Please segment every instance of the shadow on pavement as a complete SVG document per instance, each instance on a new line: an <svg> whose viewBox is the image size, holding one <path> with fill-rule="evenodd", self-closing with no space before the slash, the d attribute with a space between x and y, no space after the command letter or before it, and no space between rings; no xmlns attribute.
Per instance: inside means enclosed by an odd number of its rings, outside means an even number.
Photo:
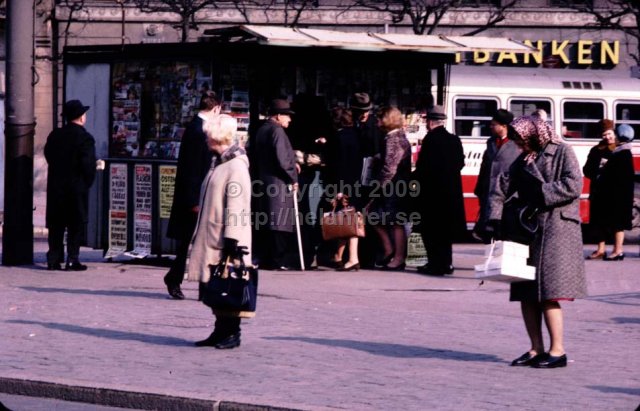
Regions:
<svg viewBox="0 0 640 411"><path fill-rule="evenodd" d="M618 305L623 305L640 306L640 293L622 293L616 294L600 295L590 296L585 299L590 300L611 304Z"/></svg>
<svg viewBox="0 0 640 411"><path fill-rule="evenodd" d="M640 396L640 388L613 387L607 386L587 386L588 388L599 391L605 393L627 394L629 395Z"/></svg>
<svg viewBox="0 0 640 411"><path fill-rule="evenodd" d="M442 349L432 349L424 347L398 344L336 339L331 339L300 337L263 337L263 339L285 341L299 341L314 344L352 349L361 351L376 355L401 358L435 358L448 360L465 361L494 362L504 362L503 360L493 355L477 353L473 353Z"/></svg>
<svg viewBox="0 0 640 411"><path fill-rule="evenodd" d="M126 340L137 341L150 344L170 346L193 346L193 341L186 340L174 337L153 335L131 332L113 330L101 328L92 328L66 324L35 321L15 320L8 320L6 323L30 325L39 325L50 329L102 338L117 340Z"/></svg>
<svg viewBox="0 0 640 411"><path fill-rule="evenodd" d="M640 318L634 317L613 317L612 320L613 321L618 324L640 324Z"/></svg>
<svg viewBox="0 0 640 411"><path fill-rule="evenodd" d="M168 299L167 293L154 293L135 291L102 290L78 289L56 288L49 288L25 286L20 288L27 291L50 293L82 294L107 296L130 297L141 297L157 299Z"/></svg>

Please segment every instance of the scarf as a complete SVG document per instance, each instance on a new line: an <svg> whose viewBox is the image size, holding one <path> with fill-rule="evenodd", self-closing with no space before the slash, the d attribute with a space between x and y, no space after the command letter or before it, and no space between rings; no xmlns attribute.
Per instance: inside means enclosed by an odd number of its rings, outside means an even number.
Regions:
<svg viewBox="0 0 640 411"><path fill-rule="evenodd" d="M539 118L530 116L522 116L515 119L511 124L514 130L532 151L525 156L525 160L527 164L534 162L537 158L539 154L550 142L557 143L561 142L560 138L555 133L549 124Z"/></svg>
<svg viewBox="0 0 640 411"><path fill-rule="evenodd" d="M217 166L226 162L234 159L238 157L246 154L245 150L237 143L235 143L225 150L222 154L218 155L214 155L211 164L211 169L213 169Z"/></svg>

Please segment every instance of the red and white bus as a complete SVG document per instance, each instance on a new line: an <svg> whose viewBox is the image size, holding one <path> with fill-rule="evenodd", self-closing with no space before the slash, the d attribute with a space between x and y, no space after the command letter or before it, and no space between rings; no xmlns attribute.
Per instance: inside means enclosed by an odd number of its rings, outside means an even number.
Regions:
<svg viewBox="0 0 640 411"><path fill-rule="evenodd" d="M468 66L452 66L447 98L447 129L461 137L466 157L466 165L462 172L467 223L475 223L478 212L478 201L473 193L487 139L490 135L489 123L493 114L498 108L505 108L518 116L531 114L537 109L543 109L548 115L547 121L554 126L557 133L574 148L581 165L585 163L589 151L601 138L597 122L604 118L613 119L616 125L624 123L634 127L636 137L632 144L636 174L640 173L640 79L616 77L609 71L587 70ZM585 179L581 208L583 222L589 222L588 207L589 180ZM640 207L640 201L636 193L636 207ZM634 223L640 223L637 213Z"/></svg>

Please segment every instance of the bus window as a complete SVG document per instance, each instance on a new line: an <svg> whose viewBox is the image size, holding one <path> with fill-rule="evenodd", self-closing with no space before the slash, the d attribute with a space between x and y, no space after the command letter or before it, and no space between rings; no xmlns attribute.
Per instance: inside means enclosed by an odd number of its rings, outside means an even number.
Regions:
<svg viewBox="0 0 640 411"><path fill-rule="evenodd" d="M553 125L553 117L552 104L550 100L517 98L509 100L509 109L514 115L514 117L526 116L530 116L537 110L543 110L546 114L546 121L551 125Z"/></svg>
<svg viewBox="0 0 640 411"><path fill-rule="evenodd" d="M454 133L461 137L488 137L491 135L489 125L492 117L498 108L498 102L496 99L484 98L457 98L454 102Z"/></svg>
<svg viewBox="0 0 640 411"><path fill-rule="evenodd" d="M573 138L590 139L600 139L601 135L598 123L604 116L604 103L592 101L564 101L562 107L562 133L564 138L573 139Z"/></svg>
<svg viewBox="0 0 640 411"><path fill-rule="evenodd" d="M627 124L634 128L635 136L640 136L640 102L637 103L617 102L615 104L615 119L614 119L616 126L620 124Z"/></svg>

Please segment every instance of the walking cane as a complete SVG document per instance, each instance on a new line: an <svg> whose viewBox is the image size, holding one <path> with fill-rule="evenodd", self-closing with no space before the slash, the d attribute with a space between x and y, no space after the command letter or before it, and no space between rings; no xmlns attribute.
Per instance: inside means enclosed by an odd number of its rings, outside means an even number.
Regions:
<svg viewBox="0 0 640 411"><path fill-rule="evenodd" d="M293 191L294 210L295 214L295 220L297 239L299 254L301 270L303 271L305 270L305 266L304 262L302 245L300 223L299 219L298 204L297 190L294 189L293 186L290 186Z"/></svg>

